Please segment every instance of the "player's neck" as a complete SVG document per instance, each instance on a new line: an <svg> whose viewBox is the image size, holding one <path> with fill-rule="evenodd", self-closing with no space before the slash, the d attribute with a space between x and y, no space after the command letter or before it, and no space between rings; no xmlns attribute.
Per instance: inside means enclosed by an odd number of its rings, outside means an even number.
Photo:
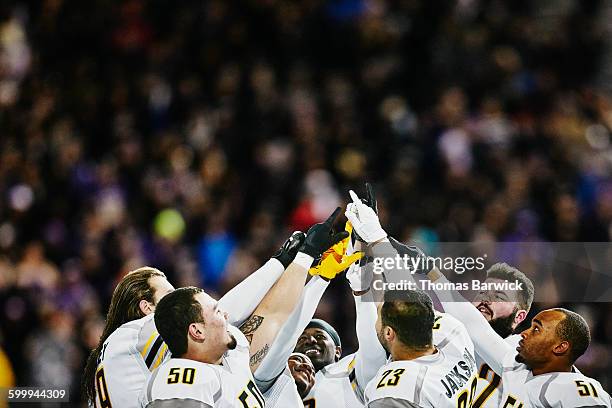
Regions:
<svg viewBox="0 0 612 408"><path fill-rule="evenodd" d="M189 347L188 351L180 358L188 359L208 364L214 364L216 365L221 364L222 358L220 358L217 360L211 359L207 352Z"/></svg>
<svg viewBox="0 0 612 408"><path fill-rule="evenodd" d="M572 365L568 366L564 362L551 361L539 367L532 368L531 371L534 376L551 373L558 372L572 372Z"/></svg>
<svg viewBox="0 0 612 408"><path fill-rule="evenodd" d="M394 361L405 360L413 360L425 356L432 355L438 352L435 346L432 345L424 349L413 349L400 344L396 344L394 348L390 351Z"/></svg>

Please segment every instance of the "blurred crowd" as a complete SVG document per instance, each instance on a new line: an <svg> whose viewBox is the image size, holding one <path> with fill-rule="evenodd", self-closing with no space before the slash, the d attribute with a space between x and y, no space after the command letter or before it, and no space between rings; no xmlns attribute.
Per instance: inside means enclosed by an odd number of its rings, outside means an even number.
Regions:
<svg viewBox="0 0 612 408"><path fill-rule="evenodd" d="M507 241L609 241L612 233L612 99L598 83L612 38L602 17L607 1L483 0L257 0L231 1L94 0L4 0L0 4L0 344L11 362L18 384L68 387L75 402L85 357L97 343L114 285L127 271L146 264L163 270L175 286L198 285L220 295L264 262L294 229L304 229L346 203L348 188L361 189L365 180L376 186L383 225L397 238L430 242ZM612 387L612 303L568 304L588 319L593 333L593 347L578 363L583 372L599 379L609 392ZM317 313L338 327L347 352L355 349L352 298L343 278L335 280Z"/></svg>

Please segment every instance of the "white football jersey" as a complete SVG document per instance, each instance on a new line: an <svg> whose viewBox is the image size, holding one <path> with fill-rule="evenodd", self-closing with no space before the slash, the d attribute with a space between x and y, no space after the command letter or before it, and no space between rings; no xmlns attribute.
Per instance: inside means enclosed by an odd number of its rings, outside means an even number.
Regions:
<svg viewBox="0 0 612 408"><path fill-rule="evenodd" d="M374 379L367 385L365 393L366 406L372 408L466 408L470 406L470 399L475 389L477 381L475 360L470 345L466 344L463 352L459 353L457 347L447 347L439 349L437 353L412 360L393 361L381 368Z"/></svg>
<svg viewBox="0 0 612 408"><path fill-rule="evenodd" d="M329 365L318 371L315 376L315 384L307 396L303 400L304 408L342 408L363 407L362 394L357 386L355 378L355 353L346 356L337 362Z"/></svg>
<svg viewBox="0 0 612 408"><path fill-rule="evenodd" d="M467 348L474 356L474 347L468 332L463 324L458 319L447 313L435 311L435 317L433 329L433 344L439 349L443 349L447 347L455 348L455 352L462 354L464 349Z"/></svg>
<svg viewBox="0 0 612 408"><path fill-rule="evenodd" d="M590 408L610 408L612 403L609 395L604 390L599 382L582 374L576 370L575 372L555 372L534 376L531 370L524 364L516 362L515 358L517 351L511 351L506 354L503 363L502 383L504 384L500 408L526 408L530 407L543 408L561 408L570 407L575 408L579 407Z"/></svg>
<svg viewBox="0 0 612 408"><path fill-rule="evenodd" d="M142 407L153 408L164 408L177 407L190 408L194 407L203 408L265 408L264 396L255 384L249 363L249 343L240 330L233 326L229 326L228 330L236 339L237 344L235 350L228 350L223 357L221 364L208 364L180 358L171 358L161 365L153 374L140 394L140 403Z"/></svg>
<svg viewBox="0 0 612 408"><path fill-rule="evenodd" d="M267 408L282 408L297 407L301 408L303 405L302 400L298 392L293 376L292 376L288 366L287 366L280 376L276 378L272 386L265 392L263 394Z"/></svg>
<svg viewBox="0 0 612 408"><path fill-rule="evenodd" d="M355 354L349 354L339 361L325 367L315 374L315 384L304 401L304 407L309 408L364 407L364 390L366 385L357 384L355 374ZM463 325L450 314L435 312L435 317L433 337L434 344L440 348L453 347L462 352L461 345L466 344L472 344L468 334Z"/></svg>
<svg viewBox="0 0 612 408"><path fill-rule="evenodd" d="M202 363L192 360L176 358L169 359L156 370L148 381L140 396L140 403L142 407L153 408L179 407L190 408L194 407L203 408L264 408L265 404L263 395L255 384L249 365L249 344L243 333L233 326L228 326L230 333L237 339L237 345L235 349L226 352L220 365Z"/></svg>
<svg viewBox="0 0 612 408"><path fill-rule="evenodd" d="M500 406L503 392L503 383L500 376L493 371L488 364L487 365L477 351L479 350L475 350L476 363L478 370L478 380L477 389L472 404L472 408L496 408ZM521 340L521 336L517 334L508 337L504 340L512 347L513 351L518 346L518 342Z"/></svg>
<svg viewBox="0 0 612 408"><path fill-rule="evenodd" d="M464 325L451 315L445 313L435 312L435 317L433 329L433 343L438 348L438 353L413 360L405 361L391 361L379 370L376 377L368 384L365 393L366 407L431 407L468 408L477 383L476 374L476 365L474 355L474 346Z"/></svg>
<svg viewBox="0 0 612 408"><path fill-rule="evenodd" d="M138 397L143 386L152 373L162 362L170 357L167 346L160 337L155 327L154 315L151 314L140 319L126 323L115 330L105 341L97 365L95 380L96 395L95 406L100 408L111 407L134 408L139 407Z"/></svg>

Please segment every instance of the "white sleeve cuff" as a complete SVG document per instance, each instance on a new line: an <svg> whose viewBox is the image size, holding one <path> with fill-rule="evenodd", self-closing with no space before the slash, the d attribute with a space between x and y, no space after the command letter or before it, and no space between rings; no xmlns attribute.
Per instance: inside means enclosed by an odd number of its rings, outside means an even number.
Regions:
<svg viewBox="0 0 612 408"><path fill-rule="evenodd" d="M302 252L298 252L293 262L294 263L306 269L307 271L311 267L314 260L315 259L311 256Z"/></svg>

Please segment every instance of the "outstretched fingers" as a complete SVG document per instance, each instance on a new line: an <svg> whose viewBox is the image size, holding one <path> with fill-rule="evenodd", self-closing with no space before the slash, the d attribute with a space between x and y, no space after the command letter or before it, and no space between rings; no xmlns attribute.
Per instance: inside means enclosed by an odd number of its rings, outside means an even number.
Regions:
<svg viewBox="0 0 612 408"><path fill-rule="evenodd" d="M368 182L366 182L366 187L367 195L366 193L367 199L367 205L373 209L376 213L378 213L376 197L375 196L375 192L373 186Z"/></svg>
<svg viewBox="0 0 612 408"><path fill-rule="evenodd" d="M328 218L324 223L331 228L331 227L334 223L334 222L338 215L341 211L341 207L337 207L334 211Z"/></svg>

